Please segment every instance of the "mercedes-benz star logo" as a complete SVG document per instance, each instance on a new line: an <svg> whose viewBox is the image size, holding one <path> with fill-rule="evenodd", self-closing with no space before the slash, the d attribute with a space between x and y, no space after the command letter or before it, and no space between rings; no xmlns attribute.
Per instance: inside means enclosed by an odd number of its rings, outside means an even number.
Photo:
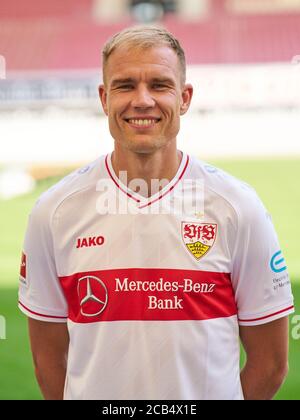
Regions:
<svg viewBox="0 0 300 420"><path fill-rule="evenodd" d="M106 287L104 283L98 278L94 276L84 276L78 280L78 286L77 290L80 303L80 311L83 316L90 317L94 317L102 313L107 306L108 298L108 292Z"/></svg>

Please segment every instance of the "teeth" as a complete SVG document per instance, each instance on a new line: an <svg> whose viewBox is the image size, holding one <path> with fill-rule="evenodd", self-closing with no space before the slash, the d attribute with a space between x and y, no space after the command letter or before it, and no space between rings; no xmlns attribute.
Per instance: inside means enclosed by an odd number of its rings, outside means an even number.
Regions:
<svg viewBox="0 0 300 420"><path fill-rule="evenodd" d="M148 119L143 119L145 120L139 119L131 119L130 118L129 123L140 126L148 126L153 124L156 123L156 120Z"/></svg>

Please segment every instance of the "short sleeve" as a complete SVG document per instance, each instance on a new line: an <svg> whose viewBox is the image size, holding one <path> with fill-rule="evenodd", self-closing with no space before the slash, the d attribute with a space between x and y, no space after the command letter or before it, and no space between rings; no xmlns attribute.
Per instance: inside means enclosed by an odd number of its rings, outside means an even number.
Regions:
<svg viewBox="0 0 300 420"><path fill-rule="evenodd" d="M68 314L67 305L57 274L54 254L53 241L51 229L51 213L46 203L42 203L38 202L30 215L25 238L21 264L19 292L19 309L29 317L39 320L51 322L67 322L67 318Z"/></svg>
<svg viewBox="0 0 300 420"><path fill-rule="evenodd" d="M238 311L239 324L245 326L252 326L267 323L294 312L292 292L290 281L286 265L271 218L256 194L251 192L249 200L245 201L238 211L238 223L236 240L233 257L232 280Z"/></svg>

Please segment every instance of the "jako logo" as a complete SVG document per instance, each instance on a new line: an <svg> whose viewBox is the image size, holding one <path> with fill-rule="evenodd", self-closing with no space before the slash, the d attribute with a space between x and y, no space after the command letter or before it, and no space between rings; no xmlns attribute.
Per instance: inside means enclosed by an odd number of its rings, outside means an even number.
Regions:
<svg viewBox="0 0 300 420"><path fill-rule="evenodd" d="M285 261L282 255L282 251L277 251L273 256L270 262L270 266L273 272L278 273L285 271L287 268L286 264L285 266Z"/></svg>
<svg viewBox="0 0 300 420"><path fill-rule="evenodd" d="M77 243L76 248L90 247L94 247L103 245L104 243L104 238L103 236L99 236L97 237L79 238L77 239Z"/></svg>

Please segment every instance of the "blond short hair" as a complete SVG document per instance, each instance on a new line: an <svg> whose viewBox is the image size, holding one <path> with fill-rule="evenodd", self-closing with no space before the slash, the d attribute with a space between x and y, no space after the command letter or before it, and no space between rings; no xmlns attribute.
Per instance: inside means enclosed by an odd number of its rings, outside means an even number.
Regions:
<svg viewBox="0 0 300 420"><path fill-rule="evenodd" d="M181 71L181 80L184 85L186 78L186 64L185 53L178 40L168 31L163 28L155 26L142 25L138 26L127 28L116 34L110 39L107 42L104 46L102 52L103 80L105 84L105 69L110 56L118 47L122 46L140 48L148 48L160 46L168 46L175 52L178 57Z"/></svg>

